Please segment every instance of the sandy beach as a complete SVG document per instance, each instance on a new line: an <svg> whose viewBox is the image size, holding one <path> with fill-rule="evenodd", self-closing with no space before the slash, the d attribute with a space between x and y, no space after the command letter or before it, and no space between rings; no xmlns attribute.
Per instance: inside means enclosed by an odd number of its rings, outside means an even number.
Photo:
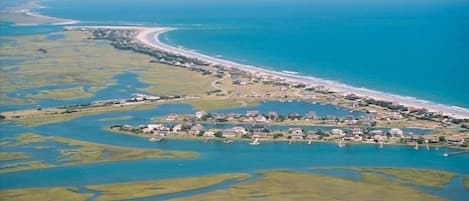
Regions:
<svg viewBox="0 0 469 201"><path fill-rule="evenodd" d="M167 27L149 27L127 26L82 26L86 28L124 29L134 29L139 31L136 40L149 47L165 52L186 57L200 60L212 64L238 68L242 70L247 71L255 75L264 76L271 76L286 80L287 81L293 83L303 83L309 86L317 86L321 85L331 91L343 94L354 94L362 97L394 102L394 103L414 108L424 108L430 111L441 113L452 117L469 119L469 109L460 107L441 104L419 99L412 97L404 96L372 90L364 88L356 87L333 81L310 76L304 76L299 74L282 71L277 71L269 70L249 65L237 63L222 59L209 56L189 50L165 44L158 39L160 35L169 31L175 30L175 28ZM74 26L70 28L83 27L81 26Z"/></svg>
<svg viewBox="0 0 469 201"><path fill-rule="evenodd" d="M314 77L291 74L268 70L249 65L240 64L234 62L212 57L188 50L168 45L163 43L159 40L159 36L164 33L175 29L162 27L160 28L139 28L142 30L137 37L138 40L148 46L171 53L201 60L209 63L236 67L250 72L254 74L267 75L275 76L293 82L301 82L310 85L322 85L332 91L345 94L352 93L364 97L368 97L380 100L390 101L410 107L421 108L425 108L431 111L440 112L452 116L463 118L469 118L469 109L453 106L449 106L441 104L433 103L429 101L419 100L413 97L406 97L372 90L364 88L360 88L351 86L341 83Z"/></svg>

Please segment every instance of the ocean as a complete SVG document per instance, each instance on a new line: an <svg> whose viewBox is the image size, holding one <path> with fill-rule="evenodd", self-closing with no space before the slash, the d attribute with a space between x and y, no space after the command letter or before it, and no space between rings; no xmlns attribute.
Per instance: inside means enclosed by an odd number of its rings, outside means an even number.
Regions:
<svg viewBox="0 0 469 201"><path fill-rule="evenodd" d="M43 1L46 8L39 10L42 14L71 19L81 20L83 24L105 24L167 26L180 27L176 30L162 35L162 42L194 50L212 56L279 71L291 71L306 75L337 81L351 85L451 105L469 108L469 85L466 78L469 73L469 0L437 1L383 1L375 2L361 1L353 3L343 0L330 2L297 0L286 2L273 0L243 1L234 2L205 0L194 2L185 0L167 1L138 0L129 2L121 0L85 1L73 0L69 1Z"/></svg>

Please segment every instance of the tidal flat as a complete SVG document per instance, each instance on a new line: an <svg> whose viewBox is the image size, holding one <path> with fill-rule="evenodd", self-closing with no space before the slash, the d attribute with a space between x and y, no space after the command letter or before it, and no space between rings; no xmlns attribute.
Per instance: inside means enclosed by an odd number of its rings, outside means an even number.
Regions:
<svg viewBox="0 0 469 201"><path fill-rule="evenodd" d="M357 181L305 173L286 171L269 171L263 173L260 179L250 182L236 185L225 190L216 191L201 195L179 199L174 199L180 201L189 200L193 201L224 200L268 200L272 201L299 200L317 200L321 201L336 200L346 200L351 201L358 200L377 200L388 201L398 200L417 201L421 200L432 201L443 200L445 199L426 194L410 187L387 180L382 177L369 174L364 174L362 180Z"/></svg>
<svg viewBox="0 0 469 201"><path fill-rule="evenodd" d="M426 186L436 188L441 188L450 182L450 180L456 175L450 172L442 171L431 170L413 169L409 169L387 168L350 168L353 170L365 173L374 173L380 175L391 176L396 178L401 181L421 186Z"/></svg>
<svg viewBox="0 0 469 201"><path fill-rule="evenodd" d="M67 146L65 148L58 150L59 154L54 162L58 164L50 164L40 161L33 161L6 163L1 165L0 173L5 173L21 171L33 169L38 169L61 166L65 166L89 164L98 163L133 160L150 159L165 159L188 158L194 158L198 156L198 154L193 152L171 151L166 151L154 149L140 149L121 147L88 142L55 136L44 136L31 133L17 135L14 142L5 145L6 148L19 148L27 146L36 145L43 143L53 142L62 144ZM41 152L41 149L36 149L37 152ZM31 160L35 160L33 156ZM8 152L3 154L9 154Z"/></svg>
<svg viewBox="0 0 469 201"><path fill-rule="evenodd" d="M21 189L17 189L0 191L0 200L31 201L61 201L65 200L72 201L85 201L92 197L92 194L85 194L79 193L77 188L55 187L51 188L41 188Z"/></svg>
<svg viewBox="0 0 469 201"><path fill-rule="evenodd" d="M26 153L16 152L9 153L1 152L0 153L0 161L8 160L12 160L25 159L30 157L30 155Z"/></svg>
<svg viewBox="0 0 469 201"><path fill-rule="evenodd" d="M204 188L230 180L242 181L248 178L248 174L234 174L227 174L199 177L177 179L154 181L115 184L97 185L92 185L85 187L88 189L99 192L101 195L95 200L98 201L125 200L130 199L150 197L155 196L191 190Z"/></svg>
<svg viewBox="0 0 469 201"><path fill-rule="evenodd" d="M89 34L81 32L65 32L62 38L55 40L47 40L48 34L38 35L7 37L1 37L2 40L7 40L12 42L1 44L2 51L0 55L2 59L19 61L2 65L0 84L2 103L7 105L23 103L27 104L36 103L41 100L69 100L90 97L92 93L116 84L115 76L127 72L136 73L139 77L139 81L150 85L142 90L147 93L161 95L178 95L183 94L195 96L204 94L212 88L211 84L217 77L204 76L199 73L163 64L151 63L151 57L127 51L120 51L114 48L106 41L87 40ZM58 86L67 84L75 87L60 89L41 90L36 93L16 94L15 92L20 90L35 89L51 86ZM84 84L88 86L88 90L83 89ZM34 79L39 76L43 79ZM76 95L75 99L72 94Z"/></svg>

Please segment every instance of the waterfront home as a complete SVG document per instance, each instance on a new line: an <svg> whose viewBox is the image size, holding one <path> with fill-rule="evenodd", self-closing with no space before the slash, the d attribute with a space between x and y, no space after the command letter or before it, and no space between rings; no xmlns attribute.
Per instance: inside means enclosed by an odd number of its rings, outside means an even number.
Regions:
<svg viewBox="0 0 469 201"><path fill-rule="evenodd" d="M195 113L195 117L198 119L201 119L207 116L209 114L207 112L203 111L198 111Z"/></svg>
<svg viewBox="0 0 469 201"><path fill-rule="evenodd" d="M382 142L387 141L387 136L383 135L382 135L377 134L373 135L373 140L376 142Z"/></svg>
<svg viewBox="0 0 469 201"><path fill-rule="evenodd" d="M151 130L157 130L162 127L164 127L164 125L162 124L149 124L145 127Z"/></svg>
<svg viewBox="0 0 469 201"><path fill-rule="evenodd" d="M332 135L343 136L344 135L344 131L340 129L336 128L335 128L331 130L330 133Z"/></svg>
<svg viewBox="0 0 469 201"><path fill-rule="evenodd" d="M301 141L304 137L303 130L300 128L290 128L289 130L291 134L290 133L291 139L296 140L300 140L301 138Z"/></svg>
<svg viewBox="0 0 469 201"><path fill-rule="evenodd" d="M175 132L180 132L182 130L183 126L182 124L175 124L177 125L173 126L172 131Z"/></svg>
<svg viewBox="0 0 469 201"><path fill-rule="evenodd" d="M263 128L255 128L254 127L253 132L252 138L263 138L267 137L267 131Z"/></svg>
<svg viewBox="0 0 469 201"><path fill-rule="evenodd" d="M269 120L277 120L279 116L277 112L269 112L268 115L267 114Z"/></svg>
<svg viewBox="0 0 469 201"><path fill-rule="evenodd" d="M251 111L246 111L246 116L249 117L255 117L259 115L259 111L255 110Z"/></svg>
<svg viewBox="0 0 469 201"><path fill-rule="evenodd" d="M368 133L371 135L381 135L381 136L385 135L385 132L382 130L373 130Z"/></svg>
<svg viewBox="0 0 469 201"><path fill-rule="evenodd" d="M291 113L288 115L288 119L293 120L299 120L301 117L302 116L298 113Z"/></svg>
<svg viewBox="0 0 469 201"><path fill-rule="evenodd" d="M415 143L420 141L420 137L412 134L403 134L401 138L400 136L402 142L411 143Z"/></svg>
<svg viewBox="0 0 469 201"><path fill-rule="evenodd" d="M258 123L263 123L267 121L267 120L263 115L259 115L255 117L254 116L254 121Z"/></svg>
<svg viewBox="0 0 469 201"><path fill-rule="evenodd" d="M450 136L447 140L447 144L450 145L463 145L465 141L464 137L463 137L459 135L452 135L454 136Z"/></svg>
<svg viewBox="0 0 469 201"><path fill-rule="evenodd" d="M307 120L313 120L317 119L317 116L315 112L310 111L309 113L304 116L304 119Z"/></svg>
<svg viewBox="0 0 469 201"><path fill-rule="evenodd" d="M226 120L226 116L224 114L220 114L217 113L213 114L212 113L212 118L217 121L221 122L225 122Z"/></svg>
<svg viewBox="0 0 469 201"><path fill-rule="evenodd" d="M385 117L386 119L391 120L399 120L403 118L403 117L399 112L393 111L395 112L388 113Z"/></svg>
<svg viewBox="0 0 469 201"><path fill-rule="evenodd" d="M438 136L430 135L423 135L422 137L425 143L435 144L440 142L439 139L439 137Z"/></svg>
<svg viewBox="0 0 469 201"><path fill-rule="evenodd" d="M173 113L169 115L168 115L166 119L168 121L176 121L178 117L178 115Z"/></svg>
<svg viewBox="0 0 469 201"><path fill-rule="evenodd" d="M194 135L198 135L204 130L204 126L200 124L195 124L197 125L193 125L190 129L190 133Z"/></svg>
<svg viewBox="0 0 469 201"><path fill-rule="evenodd" d="M230 138L240 136L247 134L246 128L238 126L237 127L233 127L228 129L225 129L222 134L224 138Z"/></svg>
<svg viewBox="0 0 469 201"><path fill-rule="evenodd" d="M306 139L311 140L319 140L321 136L320 135L313 132L309 132L307 136L306 135Z"/></svg>
<svg viewBox="0 0 469 201"><path fill-rule="evenodd" d="M397 137L403 137L403 133L404 134L402 130L398 128L391 128L388 132L392 135L390 136Z"/></svg>
<svg viewBox="0 0 469 201"><path fill-rule="evenodd" d="M227 121L228 120L233 120L238 119L242 116L241 114L230 112L232 113L228 113L226 116Z"/></svg>
<svg viewBox="0 0 469 201"><path fill-rule="evenodd" d="M202 136L208 138L214 138L215 136L215 131L211 130L207 130L209 131L204 132Z"/></svg>
<svg viewBox="0 0 469 201"><path fill-rule="evenodd" d="M125 131L132 131L133 129L134 128L130 125L123 125L120 129L120 130Z"/></svg>

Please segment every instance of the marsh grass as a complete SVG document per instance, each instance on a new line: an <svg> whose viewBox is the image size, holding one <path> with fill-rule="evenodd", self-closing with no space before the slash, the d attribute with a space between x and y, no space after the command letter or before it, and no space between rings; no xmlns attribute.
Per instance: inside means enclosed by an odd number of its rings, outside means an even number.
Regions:
<svg viewBox="0 0 469 201"><path fill-rule="evenodd" d="M228 189L216 191L201 195L174 200L206 201L215 200L245 201L252 200L286 201L303 200L310 200L321 201L338 200L356 201L369 200L392 201L396 200L417 201L424 200L429 201L444 200L434 196L428 195L410 187L396 183L384 180L383 178L372 175L366 176L364 181L355 181L311 174L285 171L272 171L263 173L262 178L248 183L239 184Z"/></svg>
<svg viewBox="0 0 469 201"><path fill-rule="evenodd" d="M25 153L17 152L0 152L0 161L11 160L25 159L30 158L30 155Z"/></svg>
<svg viewBox="0 0 469 201"><path fill-rule="evenodd" d="M39 143L54 142L68 145L71 148L66 148L59 150L59 156L58 161L63 163L57 166L66 166L87 164L108 162L134 160L147 159L165 159L188 158L194 158L198 156L198 154L194 152L170 151L166 151L154 149L140 149L115 146L100 144L55 136L43 136L31 133L26 133L16 137L17 142L7 145L10 147L19 147ZM2 165L0 169L1 173L21 171L32 169L37 169L53 167L52 165L37 161L31 161L29 162L15 163Z"/></svg>
<svg viewBox="0 0 469 201"><path fill-rule="evenodd" d="M236 180L240 181L248 178L249 174L221 174L223 175L218 175L199 177L166 180L148 181L142 182L126 183L103 185L95 185L87 186L87 188L101 193L101 196L96 199L96 201L124 200L131 199L142 198L167 194L203 188L218 184L228 180Z"/></svg>
<svg viewBox="0 0 469 201"><path fill-rule="evenodd" d="M456 175L449 172L432 170L412 169L383 168L351 168L353 170L365 173L369 173L380 174L394 177L404 182L422 186L426 186L436 188L441 188L445 185L449 183L451 179Z"/></svg>
<svg viewBox="0 0 469 201"><path fill-rule="evenodd" d="M53 188L40 188L20 189L4 190L0 191L0 200L23 201L65 201L63 200L72 201L83 201L87 200L92 197L92 194L86 194L78 193L78 188L55 187Z"/></svg>

